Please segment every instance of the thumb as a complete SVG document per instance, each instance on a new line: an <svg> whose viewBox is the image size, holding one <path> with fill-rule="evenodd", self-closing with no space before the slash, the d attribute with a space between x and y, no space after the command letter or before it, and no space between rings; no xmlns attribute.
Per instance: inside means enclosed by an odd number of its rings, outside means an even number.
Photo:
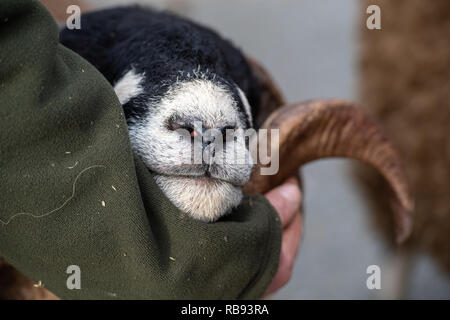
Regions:
<svg viewBox="0 0 450 320"><path fill-rule="evenodd" d="M289 178L281 185L269 191L265 196L276 210L280 216L283 227L287 226L291 222L295 215L298 211L301 203L301 192L299 187L298 180L294 178Z"/></svg>

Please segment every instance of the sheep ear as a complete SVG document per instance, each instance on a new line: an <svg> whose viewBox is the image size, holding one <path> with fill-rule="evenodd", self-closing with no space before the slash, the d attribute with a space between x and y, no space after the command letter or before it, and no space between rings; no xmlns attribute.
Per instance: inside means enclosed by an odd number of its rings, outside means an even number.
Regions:
<svg viewBox="0 0 450 320"><path fill-rule="evenodd" d="M246 57L247 60L259 84L260 88L260 106L258 110L258 115L254 122L256 127L260 127L264 122L274 111L280 107L285 104L285 103L280 91L271 77L264 67L258 62L254 59L250 57Z"/></svg>
<svg viewBox="0 0 450 320"><path fill-rule="evenodd" d="M244 187L244 193L264 193L281 183L290 176L295 174L300 166L306 163L317 159L329 157L344 157L357 159L372 165L382 174L389 184L393 192L393 207L397 233L397 240L402 243L409 235L412 228L412 215L414 204L409 192L405 175L399 158L394 148L386 138L377 124L358 107L346 101L329 99L304 102L285 106L277 110L267 119L261 128L270 129L279 129L279 148L276 148L281 165L277 174L273 175L261 175L260 171L261 165L258 164L253 172L250 180ZM270 138L268 144L270 150Z"/></svg>
<svg viewBox="0 0 450 320"><path fill-rule="evenodd" d="M126 104L129 100L135 97L144 92L142 85L141 85L144 81L144 74L140 74L135 71L135 69L131 69L123 75L114 85L114 90L119 100L122 105Z"/></svg>

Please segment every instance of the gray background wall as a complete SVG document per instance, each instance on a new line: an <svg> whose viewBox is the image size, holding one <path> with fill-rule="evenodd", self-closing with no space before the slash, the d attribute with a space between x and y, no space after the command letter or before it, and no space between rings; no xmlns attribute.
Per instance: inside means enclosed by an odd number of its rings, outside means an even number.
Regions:
<svg viewBox="0 0 450 320"><path fill-rule="evenodd" d="M357 40L361 11L356 0L287 0L273 1L251 0L152 0L129 1L125 0L93 0L92 7L102 7L128 3L143 3L162 8L169 8L214 28L241 48L264 64L273 76L289 102L315 98L337 97L357 101L357 55L358 47ZM349 160L323 160L304 166L305 206L304 237L297 260L293 277L288 285L272 297L278 299L366 299L398 297L400 268L398 257L388 251L372 227L367 205L351 177ZM402 298L450 298L450 281L424 252L416 256L410 262L410 272ZM380 265L382 290L368 290L366 286L366 267L373 264Z"/></svg>

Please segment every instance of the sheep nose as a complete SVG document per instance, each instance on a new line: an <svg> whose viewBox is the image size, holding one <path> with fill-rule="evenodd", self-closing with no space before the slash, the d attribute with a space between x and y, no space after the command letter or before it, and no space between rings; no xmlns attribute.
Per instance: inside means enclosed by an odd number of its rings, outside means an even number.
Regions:
<svg viewBox="0 0 450 320"><path fill-rule="evenodd" d="M236 128L235 126L227 125L228 126L216 127L218 128L207 129L203 132L202 139L202 144L203 148L205 148L212 143L216 141L218 140L216 139L221 139L223 143L226 143L227 139L226 135L229 130L228 134L233 134L233 133Z"/></svg>
<svg viewBox="0 0 450 320"><path fill-rule="evenodd" d="M208 130L204 130L202 134L202 148L204 149L211 145L212 143L216 141L217 135L218 137L221 133L221 131L214 129L206 129Z"/></svg>

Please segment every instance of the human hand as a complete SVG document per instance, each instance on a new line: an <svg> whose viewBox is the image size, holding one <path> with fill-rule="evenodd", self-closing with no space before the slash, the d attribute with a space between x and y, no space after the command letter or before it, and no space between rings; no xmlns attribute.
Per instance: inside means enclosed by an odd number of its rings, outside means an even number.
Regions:
<svg viewBox="0 0 450 320"><path fill-rule="evenodd" d="M286 284L290 280L295 260L299 247L302 230L302 218L300 212L300 208L302 199L302 195L299 186L298 180L294 178L289 178L284 183L265 194L266 197L279 214L283 226L282 242L278 270L271 283L267 289L264 296L269 295L277 291Z"/></svg>

